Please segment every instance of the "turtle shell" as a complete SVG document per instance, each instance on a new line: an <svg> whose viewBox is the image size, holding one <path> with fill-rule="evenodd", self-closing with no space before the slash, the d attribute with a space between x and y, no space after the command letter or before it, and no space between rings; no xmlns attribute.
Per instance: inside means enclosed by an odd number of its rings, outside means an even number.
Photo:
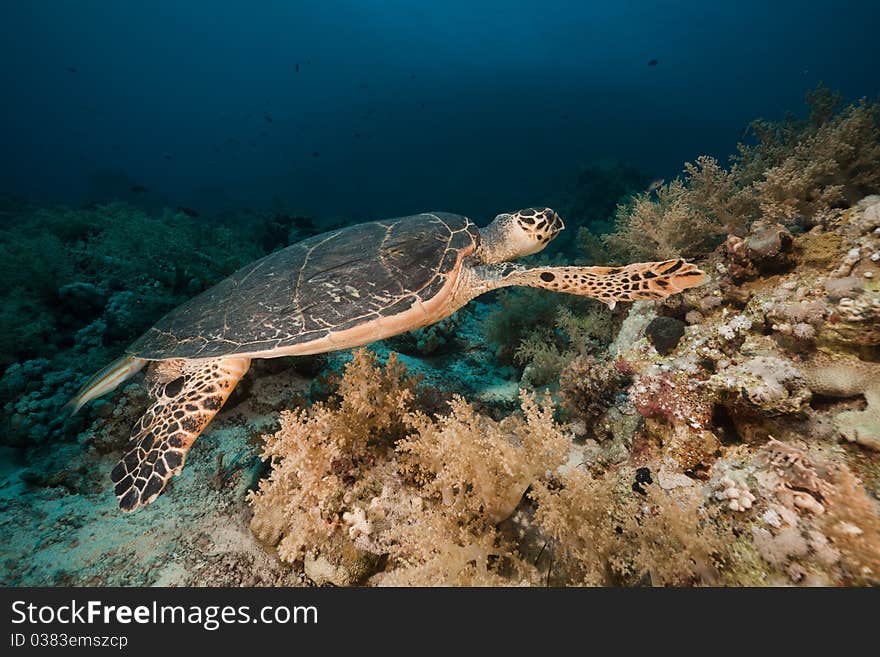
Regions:
<svg viewBox="0 0 880 657"><path fill-rule="evenodd" d="M208 358L235 355L267 356L269 352L294 353L315 353L332 350L332 336L379 319L398 317L419 303L423 304L446 288L460 269L459 262L479 246L479 230L467 217L436 212L355 225L309 238L249 264L216 285L170 312L129 347L128 352L137 357L152 360L175 358ZM393 332L400 332L420 325L416 322Z"/></svg>

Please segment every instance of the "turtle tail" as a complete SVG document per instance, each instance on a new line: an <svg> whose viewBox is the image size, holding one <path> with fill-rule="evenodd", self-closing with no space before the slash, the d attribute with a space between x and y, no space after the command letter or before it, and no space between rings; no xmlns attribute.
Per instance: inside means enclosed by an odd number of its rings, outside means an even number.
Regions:
<svg viewBox="0 0 880 657"><path fill-rule="evenodd" d="M88 402L113 390L120 384L142 369L147 361L130 355L126 355L114 361L96 373L82 386L78 392L65 406L73 415Z"/></svg>

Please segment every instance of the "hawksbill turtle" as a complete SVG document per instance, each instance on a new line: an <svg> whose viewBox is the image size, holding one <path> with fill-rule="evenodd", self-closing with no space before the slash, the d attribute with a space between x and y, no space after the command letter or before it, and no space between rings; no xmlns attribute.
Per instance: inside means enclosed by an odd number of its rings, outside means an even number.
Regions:
<svg viewBox="0 0 880 657"><path fill-rule="evenodd" d="M550 208L531 208L499 215L482 230L465 216L442 212L429 212L400 218L358 224L315 236L259 259L167 314L128 348L123 356L94 375L70 402L74 413L89 401L112 390L151 362L150 406L132 429L130 441L111 475L120 508L129 511L153 501L162 493L171 477L182 470L188 449L223 405L253 359L315 354L356 347L438 322L483 293L503 287L521 285L596 298L613 308L617 301L661 299L704 282L705 273L681 259L633 264L620 267L525 267L508 261L538 252L565 227L560 217Z"/></svg>

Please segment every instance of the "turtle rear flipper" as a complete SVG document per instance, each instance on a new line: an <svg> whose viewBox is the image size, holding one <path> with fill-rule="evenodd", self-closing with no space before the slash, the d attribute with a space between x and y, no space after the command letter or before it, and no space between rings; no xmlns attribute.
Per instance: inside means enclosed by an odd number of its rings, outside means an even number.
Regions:
<svg viewBox="0 0 880 657"><path fill-rule="evenodd" d="M619 267L540 267L518 271L502 280L503 285L522 285L595 298L613 308L618 301L659 300L703 283L706 277L705 273L681 258L659 262L636 263Z"/></svg>
<svg viewBox="0 0 880 657"><path fill-rule="evenodd" d="M170 478L182 470L188 450L202 431L221 408L236 385L249 368L250 358L224 358L218 359L164 361L158 365L150 390L152 403L134 427L124 455L111 474L120 508L129 511L152 502L165 488Z"/></svg>

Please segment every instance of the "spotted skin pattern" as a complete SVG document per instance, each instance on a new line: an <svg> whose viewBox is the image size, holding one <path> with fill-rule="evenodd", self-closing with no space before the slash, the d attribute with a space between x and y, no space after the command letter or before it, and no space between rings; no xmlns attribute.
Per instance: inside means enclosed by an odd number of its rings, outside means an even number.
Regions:
<svg viewBox="0 0 880 657"><path fill-rule="evenodd" d="M150 503L163 492L171 477L182 471L187 452L202 431L221 408L239 380L248 369L249 359L230 358L191 361L181 360L162 361L151 372L150 396L152 403L134 427L123 457L110 474L121 510L130 511Z"/></svg>
<svg viewBox="0 0 880 657"><path fill-rule="evenodd" d="M565 227L561 218L552 210L548 208L529 208L512 213L513 217L532 239L541 244L545 245L559 234Z"/></svg>
<svg viewBox="0 0 880 657"><path fill-rule="evenodd" d="M525 270L519 268L504 278L504 285L523 285L596 298L613 308L617 301L660 300L689 288L702 284L705 280L705 274L694 265L681 259L674 259L660 262L637 263L619 267L541 267Z"/></svg>

